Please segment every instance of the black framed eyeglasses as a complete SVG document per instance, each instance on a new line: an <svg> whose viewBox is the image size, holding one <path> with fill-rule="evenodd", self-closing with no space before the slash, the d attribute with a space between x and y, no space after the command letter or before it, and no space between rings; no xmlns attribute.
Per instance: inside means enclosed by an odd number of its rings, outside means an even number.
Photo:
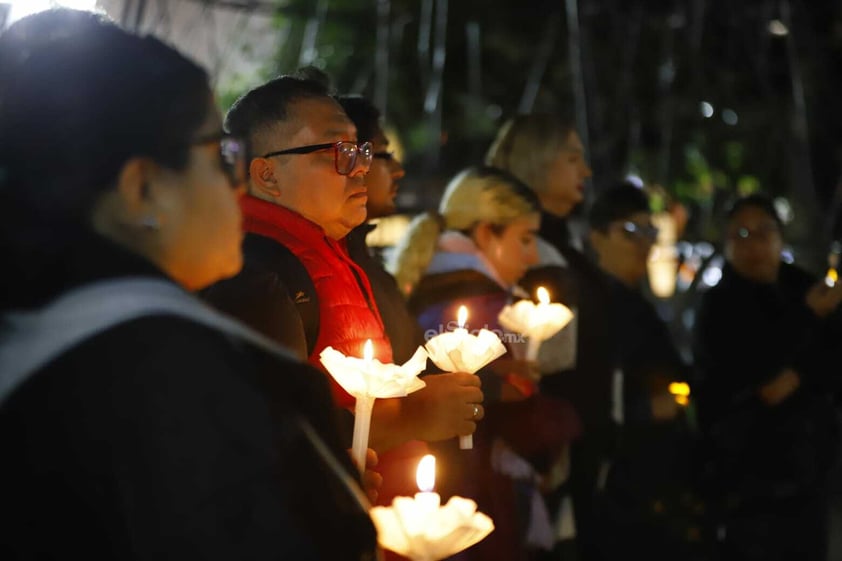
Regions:
<svg viewBox="0 0 842 561"><path fill-rule="evenodd" d="M232 187L237 188L246 183L248 179L248 170L249 154L247 142L242 138L221 132L193 140L192 145L203 145L215 143L219 144L220 165Z"/></svg>
<svg viewBox="0 0 842 561"><path fill-rule="evenodd" d="M334 152L335 171L341 175L350 175L358 165L362 165L367 171L374 156L371 142L358 143L351 141L339 141L337 142L305 146L270 152L261 157L266 158L283 155L306 154L333 148Z"/></svg>
<svg viewBox="0 0 842 561"><path fill-rule="evenodd" d="M644 240L650 242L656 241L659 232L658 228L650 224L645 225L636 223L631 221L623 221L619 225L626 238Z"/></svg>

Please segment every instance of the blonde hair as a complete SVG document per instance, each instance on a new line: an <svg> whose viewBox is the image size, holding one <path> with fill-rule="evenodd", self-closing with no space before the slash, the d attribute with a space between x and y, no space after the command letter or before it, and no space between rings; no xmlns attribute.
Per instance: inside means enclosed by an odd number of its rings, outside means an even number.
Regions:
<svg viewBox="0 0 842 561"><path fill-rule="evenodd" d="M539 194L544 191L548 183L548 175L549 167L566 143L571 133L576 132L573 124L556 116L547 114L516 115L504 123L486 154L485 164L508 171Z"/></svg>
<svg viewBox="0 0 842 561"><path fill-rule="evenodd" d="M458 231L469 234L478 223L488 223L501 229L522 216L539 211L540 203L532 190L510 173L491 167L484 166L468 168L456 175L448 184L442 197L437 213L430 212L417 216L410 224L406 232L395 248L387 267L395 277L401 290L407 294L411 292L427 268L435 252L439 235L445 230Z"/></svg>

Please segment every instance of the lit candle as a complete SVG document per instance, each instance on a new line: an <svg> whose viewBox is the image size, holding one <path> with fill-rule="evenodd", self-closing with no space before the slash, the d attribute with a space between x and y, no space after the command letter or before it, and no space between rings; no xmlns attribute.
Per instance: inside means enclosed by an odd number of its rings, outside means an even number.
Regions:
<svg viewBox="0 0 842 561"><path fill-rule="evenodd" d="M403 397L427 385L416 376L426 368L427 354L423 347L418 348L412 358L402 365L384 364L374 358L372 341L368 339L364 345L362 358L347 356L331 347L324 349L320 355L321 362L339 385L356 399L354 428L352 442L352 456L361 471L365 469L365 459L369 437L371 416L374 403L377 398Z"/></svg>
<svg viewBox="0 0 842 561"><path fill-rule="evenodd" d="M457 496L451 497L445 505L441 506L440 495L432 490L435 485L435 456L425 455L419 463L416 472L416 480L420 491L412 497L395 497L389 507L378 506L371 508L370 515L377 529L380 545L415 561L435 561L450 557L483 539L494 529L493 521L483 513L476 511L476 502Z"/></svg>
<svg viewBox="0 0 842 561"><path fill-rule="evenodd" d="M361 471L365 471L366 459L370 429L370 424L375 398L366 392L356 397L355 406L355 421L352 439L352 457ZM366 377L371 377L372 373L373 347L372 342L369 338L364 345L363 352L364 369L363 370Z"/></svg>
<svg viewBox="0 0 842 561"><path fill-rule="evenodd" d="M548 291L542 286L536 290L537 298L539 302L535 309L534 317L531 323L544 323L550 321L549 314L549 305L550 301ZM530 336L527 345L527 352L526 356L527 360L533 361L537 360L539 348L542 340L534 336Z"/></svg>
<svg viewBox="0 0 842 561"><path fill-rule="evenodd" d="M467 372L473 374L493 360L506 353L506 349L495 332L482 328L476 335L469 333L465 327L469 310L464 306L460 306L457 313L457 328L450 332L441 333L431 338L425 345L431 359L439 368L446 372ZM472 435L461 436L459 441L461 449L472 449L473 445Z"/></svg>
<svg viewBox="0 0 842 561"><path fill-rule="evenodd" d="M436 514L440 506L440 495L433 491L435 484L435 456L427 453L419 462L416 472L416 482L420 491L415 494L415 505L416 507L414 524L417 528L419 533L423 532L428 527L430 519Z"/></svg>
<svg viewBox="0 0 842 561"><path fill-rule="evenodd" d="M457 317L457 322L458 326L455 332L461 335L466 335L467 331L465 327L467 321L468 313L467 307L463 305L458 308Z"/></svg>
<svg viewBox="0 0 842 561"><path fill-rule="evenodd" d="M467 307L462 305L458 308L457 315L457 329L454 331L457 336L462 337L459 346L467 344L466 337L470 335L465 327L467 321L468 313ZM472 435L459 436L459 445L460 449L467 450L473 448L473 440ZM461 362L461 350L457 349L453 349L451 352L455 356L451 358L456 362ZM455 357L456 353L459 353L459 357ZM433 466L435 465L433 461Z"/></svg>
<svg viewBox="0 0 842 561"><path fill-rule="evenodd" d="M538 359L538 353L541 343L554 335L566 326L573 317L572 313L565 305L558 303L551 303L548 291L543 287L538 287L537 292L538 305L529 300L522 300L512 305L505 306L498 315L498 319L503 327L513 332L521 333L528 338L526 356L527 360L534 361Z"/></svg>

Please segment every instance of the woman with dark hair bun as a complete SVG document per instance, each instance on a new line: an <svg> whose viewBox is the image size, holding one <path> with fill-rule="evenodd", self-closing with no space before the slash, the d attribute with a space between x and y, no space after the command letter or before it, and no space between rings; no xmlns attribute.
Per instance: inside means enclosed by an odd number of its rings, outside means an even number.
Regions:
<svg viewBox="0 0 842 561"><path fill-rule="evenodd" d="M5 268L0 283L0 439L3 443L0 482L0 559L108 558L115 559L373 559L376 537L352 465L337 433L327 382L255 332L207 308L189 293L237 272L241 266L241 218L238 202L245 180L245 145L224 134L204 70L155 38L134 36L105 21L68 10L34 15L11 27L0 39L0 242Z"/></svg>

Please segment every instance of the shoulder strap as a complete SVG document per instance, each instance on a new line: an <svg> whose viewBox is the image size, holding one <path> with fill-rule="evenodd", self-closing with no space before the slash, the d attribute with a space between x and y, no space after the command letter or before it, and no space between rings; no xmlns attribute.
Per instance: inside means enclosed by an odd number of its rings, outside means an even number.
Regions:
<svg viewBox="0 0 842 561"><path fill-rule="evenodd" d="M267 338L240 323L217 312L174 284L160 279L134 277L93 283L68 292L41 309L30 312L11 312L0 316L0 404L29 377L52 360L86 340L116 325L145 316L168 314L180 316L247 341L271 353L295 360L291 354Z"/></svg>
<svg viewBox="0 0 842 561"><path fill-rule="evenodd" d="M319 303L315 286L306 268L300 260L290 249L274 240L255 234L247 234L243 249L248 257L255 257L254 261L262 263L264 267L272 271L287 290L290 298L294 303L303 324L307 346L308 356L315 347L319 335L320 321Z"/></svg>

